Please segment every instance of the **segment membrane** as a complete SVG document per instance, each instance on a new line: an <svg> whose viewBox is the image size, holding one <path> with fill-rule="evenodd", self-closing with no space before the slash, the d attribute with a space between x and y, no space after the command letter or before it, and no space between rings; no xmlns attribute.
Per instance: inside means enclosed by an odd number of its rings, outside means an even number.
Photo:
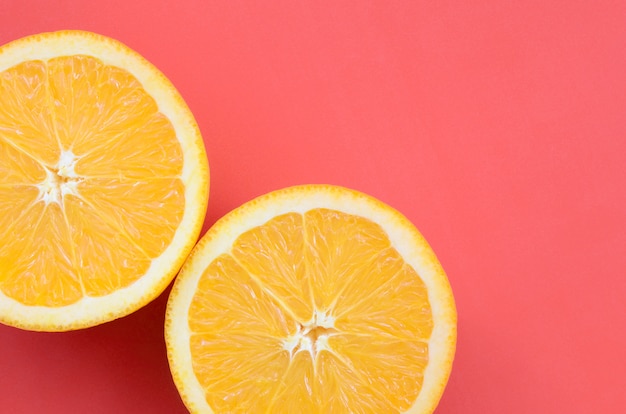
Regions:
<svg viewBox="0 0 626 414"><path fill-rule="evenodd" d="M400 339L412 340L416 338L426 340L430 337L433 327L432 314L425 285L414 270L406 264L394 276L366 300L361 301L343 310L338 306L338 315L336 319L336 327L340 330L361 335L390 336Z"/></svg>
<svg viewBox="0 0 626 414"><path fill-rule="evenodd" d="M26 153L9 144L10 140L7 134L0 125L0 186L25 184L30 185L34 185L42 181L47 177L44 169L39 162Z"/></svg>
<svg viewBox="0 0 626 414"><path fill-rule="evenodd" d="M275 339L280 346L278 340L296 332L297 326L295 322L270 295L250 277L246 270L241 267L230 255L222 255L213 261L203 274L200 280L197 291L191 304L189 312L190 330L195 333L218 332L225 334L250 334L268 336Z"/></svg>
<svg viewBox="0 0 626 414"><path fill-rule="evenodd" d="M296 324L248 274L233 258L227 255L221 255L204 272L189 310L189 326L192 333L190 347L194 363L194 372L207 393L207 401L218 412L264 412L269 403L274 390L284 376L289 364L289 353L282 348L281 339L295 332Z"/></svg>
<svg viewBox="0 0 626 414"><path fill-rule="evenodd" d="M344 357L337 352L323 352L319 354L315 382L316 396L319 406L319 413L336 413L340 414L363 413L372 414L383 413L398 414L398 410L380 391L357 371L347 363Z"/></svg>
<svg viewBox="0 0 626 414"><path fill-rule="evenodd" d="M306 245L305 256L307 265L309 269L308 276L311 280L316 309L324 311L332 308L337 300L348 295L360 298L363 290L370 289L370 283L360 286L367 277L371 269L375 269L378 256L390 246L389 241L386 235L378 225L366 219L336 211L325 209L315 209L306 213L304 221L306 225ZM346 289L348 285L359 288L357 292Z"/></svg>
<svg viewBox="0 0 626 414"><path fill-rule="evenodd" d="M302 216L295 213L290 213L272 219L262 226L254 228L241 235L236 241L232 248L232 255L262 286L282 303L286 309L302 323L313 318L313 302L311 294L309 277L310 272L305 265L303 226Z"/></svg>
<svg viewBox="0 0 626 414"><path fill-rule="evenodd" d="M272 391L271 400L272 404L266 412L271 413L300 413L304 414L321 413L318 409L318 396L313 388L315 385L315 375L311 358L309 352L300 352L295 354L289 365L288 369L277 385Z"/></svg>
<svg viewBox="0 0 626 414"><path fill-rule="evenodd" d="M421 387L423 373L428 361L428 350L427 343L416 340L407 340L384 336L343 334L329 338L329 346L348 363L349 368L356 373L356 377L366 386L377 391L372 397L383 400L378 404L389 404L388 408L380 412L387 412L392 408L401 412L408 410L416 398Z"/></svg>

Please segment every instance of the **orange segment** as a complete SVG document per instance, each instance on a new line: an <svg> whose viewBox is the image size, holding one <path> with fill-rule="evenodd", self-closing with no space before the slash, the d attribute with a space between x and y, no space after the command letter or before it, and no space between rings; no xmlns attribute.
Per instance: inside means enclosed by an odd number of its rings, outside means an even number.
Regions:
<svg viewBox="0 0 626 414"><path fill-rule="evenodd" d="M246 337L245 341L240 341L238 345L234 345L233 341L238 337L227 336L223 337L218 334L207 334L193 335L191 339L191 349L203 349L194 357L195 369L202 378L206 378L206 399L217 412L266 412L271 400L272 385L279 381L280 373L285 371L289 365L289 357L280 351L276 341L270 338L259 336ZM215 362L214 355L230 355L230 358L221 358Z"/></svg>
<svg viewBox="0 0 626 414"><path fill-rule="evenodd" d="M0 177L3 177L0 185L7 186L11 186L19 184L28 184L32 185L40 182L44 180L46 176L45 171L41 164L35 160L29 155L11 145L0 125L0 152L3 156L0 166Z"/></svg>
<svg viewBox="0 0 626 414"><path fill-rule="evenodd" d="M28 220L23 220L22 217L29 217L31 209L39 196L39 191L34 187L30 186L12 185L0 186L0 211L4 212L0 216L0 228L7 234L14 234L13 232L23 231L33 223ZM12 243L4 243L0 245L0 252L4 252ZM2 257L3 253L0 253L0 257ZM4 276L0 273L0 278ZM3 254L8 255L8 253Z"/></svg>
<svg viewBox="0 0 626 414"><path fill-rule="evenodd" d="M315 384L319 403L317 412L320 414L325 413L331 413L346 414L355 412L370 413L399 413L400 411L377 390L374 384L369 382L376 382L375 378L370 379L359 374L349 363L344 356L340 356L337 352L320 352L318 360Z"/></svg>
<svg viewBox="0 0 626 414"><path fill-rule="evenodd" d="M395 268L390 272L391 276L385 281L385 272L371 270L368 275L373 277L361 281L360 285L352 285L345 297L340 300L337 306L337 313L336 326L343 331L357 334L376 335L387 335L400 339L429 339L433 328L432 311L429 303L428 292L424 284L415 270L405 264L397 273ZM372 294L368 295L365 291L369 284ZM364 299L359 301L358 294ZM377 265L383 267L382 262Z"/></svg>
<svg viewBox="0 0 626 414"><path fill-rule="evenodd" d="M61 145L65 148L69 148L78 154L103 148L112 139L118 139L118 134L123 134L137 124L142 122L151 115L157 112L156 104L148 95L136 79L124 69L104 65L98 58L82 55L51 58L46 64L49 81L50 99L54 102L55 116L55 124Z"/></svg>
<svg viewBox="0 0 626 414"><path fill-rule="evenodd" d="M289 363L288 368L284 374L280 376L271 384L265 388L272 391L269 395L255 399L265 405L269 403L272 404L263 412L288 413L296 412L301 413L311 413L318 412L317 407L318 395L314 392L315 380L316 376L310 354L305 352L301 352L294 355ZM245 412L254 412L254 410L249 410ZM215 411L220 412L217 406Z"/></svg>
<svg viewBox="0 0 626 414"><path fill-rule="evenodd" d="M144 178L148 177L163 178L171 178L178 177L182 173L183 159L182 150L176 138L172 125L162 114L156 114L146 119L138 120L135 125L127 126L120 131L102 131L111 134L102 139L102 146L98 151L96 148L89 150L80 145L75 146L79 158L76 164L76 172L81 175L106 178L123 176L127 178ZM155 145L145 145L146 142L153 142Z"/></svg>
<svg viewBox="0 0 626 414"><path fill-rule="evenodd" d="M355 288L359 288L363 278L368 276L370 271L375 269L378 256L389 247L389 241L380 227L374 223L359 217L328 209L314 209L305 214L307 244L306 255L307 263L310 268L311 281L317 309L329 309L344 292L347 284L353 284ZM358 300L363 297L352 291ZM367 289L371 290L369 286L363 286ZM380 275L371 275L375 278Z"/></svg>
<svg viewBox="0 0 626 414"><path fill-rule="evenodd" d="M194 413L257 412L342 413L431 413L437 404L450 372L456 339L456 311L447 278L431 249L413 225L396 211L369 196L343 188L319 185L295 187L274 192L249 202L225 216L212 227L192 252L175 283L168 304L166 323L166 338L170 365L175 382L188 408Z"/></svg>
<svg viewBox="0 0 626 414"><path fill-rule="evenodd" d="M60 151L53 122L52 106L48 89L47 69L44 62L37 60L20 62L16 65L0 73L0 132L3 140L20 149L42 163L48 165L53 165L58 159Z"/></svg>
<svg viewBox="0 0 626 414"><path fill-rule="evenodd" d="M5 246L2 253L3 259L2 267L5 275L0 290L7 296L28 306L57 306L78 301L83 295L81 284L74 264L70 237L63 210L56 203L45 206L38 202L13 228L13 243Z"/></svg>
<svg viewBox="0 0 626 414"><path fill-rule="evenodd" d="M371 393L369 404L377 403L379 412L390 412L394 410L398 412L406 412L414 402L420 391L422 380L422 376L428 362L428 347L426 342L381 336L366 335L343 334L329 338L329 347L345 361L350 370L340 367L338 376L350 371L354 372L355 378L347 383L361 382L361 386L369 388ZM359 407L364 403L358 398L341 412L350 412L350 408Z"/></svg>
<svg viewBox="0 0 626 414"><path fill-rule="evenodd" d="M274 218L262 226L252 229L241 235L233 246L232 253L237 260L265 289L282 302L285 309L291 312L294 317L303 322L309 320L313 315L313 306L307 273L303 259L304 251L304 245L303 222L300 214L289 214ZM282 275L279 280L275 275Z"/></svg>
<svg viewBox="0 0 626 414"><path fill-rule="evenodd" d="M190 347L195 363L194 368L207 391L207 399L222 412L262 410L269 403L273 386L287 369L289 358L282 348L281 339L295 332L295 323L263 290L231 256L223 255L212 262L205 272L201 282L202 294L196 295L191 305L190 313L197 315L189 322L192 333ZM216 360L216 354L224 357Z"/></svg>
<svg viewBox="0 0 626 414"><path fill-rule="evenodd" d="M296 329L296 323L248 274L230 255L222 255L212 262L205 271L200 285L201 291L194 298L190 308L190 314L195 315L190 321L190 328L193 333L212 333L219 332L223 335L230 334L237 335L254 334L279 339L294 333ZM231 317L222 317L229 314Z"/></svg>
<svg viewBox="0 0 626 414"><path fill-rule="evenodd" d="M55 108L55 129L63 148L70 149L78 158L76 168L78 174L88 176L119 176L122 172L133 177L173 177L181 174L182 162L182 151L174 129L169 119L159 112L155 101L132 75L123 69L104 65L100 60L87 56L71 56L52 59L47 63L51 98ZM157 145L144 145L151 140Z"/></svg>
<svg viewBox="0 0 626 414"><path fill-rule="evenodd" d="M75 197L67 197L64 206L69 224L72 246L75 252L77 269L80 274L86 295L95 297L107 295L129 285L134 282L146 272L151 263L150 259L142 249L128 238L125 233L103 217L97 209Z"/></svg>
<svg viewBox="0 0 626 414"><path fill-rule="evenodd" d="M78 190L81 196L81 200L89 204L99 215L101 221L109 223L115 231L122 234L134 244L140 246L145 255L150 258L158 257L167 247L172 240L183 215L185 206L184 183L179 179L174 178L135 180L125 178L121 179L105 178L89 178L79 183Z"/></svg>
<svg viewBox="0 0 626 414"><path fill-rule="evenodd" d="M0 240L0 322L27 329L57 331L88 327L126 315L145 305L163 291L176 274L198 237L206 211L209 174L203 142L193 116L172 84L153 66L136 53L113 39L82 31L62 31L31 36L0 47L0 197L0 225L7 229Z"/></svg>
<svg viewBox="0 0 626 414"><path fill-rule="evenodd" d="M4 271L0 272L0 291L3 291L6 283L14 283L14 279L20 278L19 267L28 267L28 258L23 256L22 252L26 251L30 248L38 222L31 219L33 215L40 217L44 214L44 205L40 203L34 203L38 194L37 190L31 187L17 187L13 189L0 187L0 207L8 214L0 216L0 223L6 225L6 233L12 235L11 243L0 243L0 268ZM15 200L15 204L11 203Z"/></svg>

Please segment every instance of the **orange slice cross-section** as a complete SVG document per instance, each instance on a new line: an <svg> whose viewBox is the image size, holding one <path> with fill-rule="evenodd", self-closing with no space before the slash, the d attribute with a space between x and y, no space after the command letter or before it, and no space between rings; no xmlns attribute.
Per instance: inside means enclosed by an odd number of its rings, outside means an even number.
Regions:
<svg viewBox="0 0 626 414"><path fill-rule="evenodd" d="M198 237L206 210L209 174L202 138L191 113L174 87L153 65L119 42L96 34L78 31L65 31L31 36L0 47L0 225L3 230L0 246L0 322L28 329L57 331L87 327L123 316L141 307L161 293L177 272Z"/></svg>
<svg viewBox="0 0 626 414"><path fill-rule="evenodd" d="M413 225L401 214L379 201L358 192L339 187L308 185L280 190L258 198L229 213L214 225L194 249L176 281L168 303L166 333L169 359L174 379L188 408L195 413L431 413L437 405L450 373L456 342L456 310L447 277L428 244Z"/></svg>

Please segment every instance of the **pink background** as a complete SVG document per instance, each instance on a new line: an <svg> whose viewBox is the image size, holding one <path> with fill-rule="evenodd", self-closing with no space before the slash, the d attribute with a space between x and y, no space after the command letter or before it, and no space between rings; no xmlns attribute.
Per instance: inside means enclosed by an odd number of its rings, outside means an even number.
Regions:
<svg viewBox="0 0 626 414"><path fill-rule="evenodd" d="M196 116L204 136L212 172L211 193L205 229L226 212L262 193L296 183L334 183L370 193L406 214L430 241L450 277L459 310L459 341L453 374L436 414L471 413L626 413L626 274L626 2L617 1L268 1L63 1L3 0L0 9L0 44L37 32L71 28L95 31L121 40L158 66L178 88ZM131 316L92 329L62 334L31 333L0 325L0 411L4 413L185 413L169 374L162 331L166 294Z"/></svg>

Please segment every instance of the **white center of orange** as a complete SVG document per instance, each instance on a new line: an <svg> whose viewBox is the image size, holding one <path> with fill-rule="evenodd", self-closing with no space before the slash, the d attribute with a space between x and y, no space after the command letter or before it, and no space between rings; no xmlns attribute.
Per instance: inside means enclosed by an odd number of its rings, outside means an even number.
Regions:
<svg viewBox="0 0 626 414"><path fill-rule="evenodd" d="M56 203L62 205L63 198L69 194L78 195L77 186L82 179L78 176L74 170L77 158L70 149L61 152L57 165L52 168L44 167L46 174L46 178L40 183L36 185L39 190L39 196L38 201L43 201L47 205L51 203Z"/></svg>
<svg viewBox="0 0 626 414"><path fill-rule="evenodd" d="M328 315L324 312L316 310L314 318L309 322L305 324L298 324L298 329L296 333L283 341L283 349L287 350L292 358L296 353L305 351L309 352L313 362L320 351L329 349L328 342L328 337L337 333L334 327L334 317Z"/></svg>

